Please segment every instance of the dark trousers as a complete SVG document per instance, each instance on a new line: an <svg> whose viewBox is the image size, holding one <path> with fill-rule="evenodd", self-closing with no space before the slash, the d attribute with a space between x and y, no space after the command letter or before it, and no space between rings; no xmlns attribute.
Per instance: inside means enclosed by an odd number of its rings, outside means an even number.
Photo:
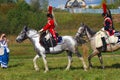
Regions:
<svg viewBox="0 0 120 80"><path fill-rule="evenodd" d="M42 43L46 51L49 51L49 48L46 38L42 38Z"/></svg>
<svg viewBox="0 0 120 80"><path fill-rule="evenodd" d="M107 43L106 42L105 37L103 37L101 38L103 45L102 50L105 51L106 51L107 47Z"/></svg>

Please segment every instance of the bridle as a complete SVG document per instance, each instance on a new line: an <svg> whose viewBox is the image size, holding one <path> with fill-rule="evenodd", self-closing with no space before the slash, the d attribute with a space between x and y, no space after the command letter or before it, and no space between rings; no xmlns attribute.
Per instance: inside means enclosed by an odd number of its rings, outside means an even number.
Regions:
<svg viewBox="0 0 120 80"><path fill-rule="evenodd" d="M78 30L77 35L78 33L80 37L83 37L85 33L85 28L83 28L80 33Z"/></svg>

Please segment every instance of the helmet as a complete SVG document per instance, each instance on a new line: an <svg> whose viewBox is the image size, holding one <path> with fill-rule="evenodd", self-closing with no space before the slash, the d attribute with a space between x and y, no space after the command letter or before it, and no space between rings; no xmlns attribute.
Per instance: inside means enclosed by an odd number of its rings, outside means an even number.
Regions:
<svg viewBox="0 0 120 80"><path fill-rule="evenodd" d="M111 16L107 13L102 13L102 16L104 17L107 16L105 17L109 17Z"/></svg>
<svg viewBox="0 0 120 80"><path fill-rule="evenodd" d="M102 13L103 18L105 16L107 16L107 13Z"/></svg>
<svg viewBox="0 0 120 80"><path fill-rule="evenodd" d="M49 17L53 19L53 15L49 13L48 12L47 17Z"/></svg>

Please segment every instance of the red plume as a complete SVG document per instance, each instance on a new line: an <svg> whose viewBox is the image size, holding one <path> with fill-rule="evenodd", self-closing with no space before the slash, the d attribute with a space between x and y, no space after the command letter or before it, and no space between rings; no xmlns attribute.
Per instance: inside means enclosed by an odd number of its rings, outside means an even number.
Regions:
<svg viewBox="0 0 120 80"><path fill-rule="evenodd" d="M107 7L106 3L102 3L103 13L106 14L107 12Z"/></svg>
<svg viewBox="0 0 120 80"><path fill-rule="evenodd" d="M48 9L48 13L51 14L52 14L52 6L49 6Z"/></svg>

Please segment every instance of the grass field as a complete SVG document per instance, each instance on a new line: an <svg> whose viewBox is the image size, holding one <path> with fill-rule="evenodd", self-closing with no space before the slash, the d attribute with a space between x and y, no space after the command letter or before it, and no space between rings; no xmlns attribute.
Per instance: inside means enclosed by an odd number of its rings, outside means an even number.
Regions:
<svg viewBox="0 0 120 80"><path fill-rule="evenodd" d="M18 56L20 55L13 55L15 56L10 56L9 68L7 69L0 69L0 80L120 80L120 75L119 77L120 69L120 56L115 56L111 55L109 56L103 55L103 57L105 68L104 70L100 68L100 64L97 57L96 57L92 59L92 64L93 62L94 68L90 70L89 70L86 72L84 71L81 63L78 58L74 56L73 58L73 62L70 71L66 71L64 70L67 64L67 58L66 56L64 57L57 55L52 55L47 57L48 63L48 64L50 71L48 73L44 73L44 66L42 60L43 59L38 59L38 62L37 62L39 65L40 71L35 71L33 67L32 58L35 56L33 55L24 55Z"/></svg>

